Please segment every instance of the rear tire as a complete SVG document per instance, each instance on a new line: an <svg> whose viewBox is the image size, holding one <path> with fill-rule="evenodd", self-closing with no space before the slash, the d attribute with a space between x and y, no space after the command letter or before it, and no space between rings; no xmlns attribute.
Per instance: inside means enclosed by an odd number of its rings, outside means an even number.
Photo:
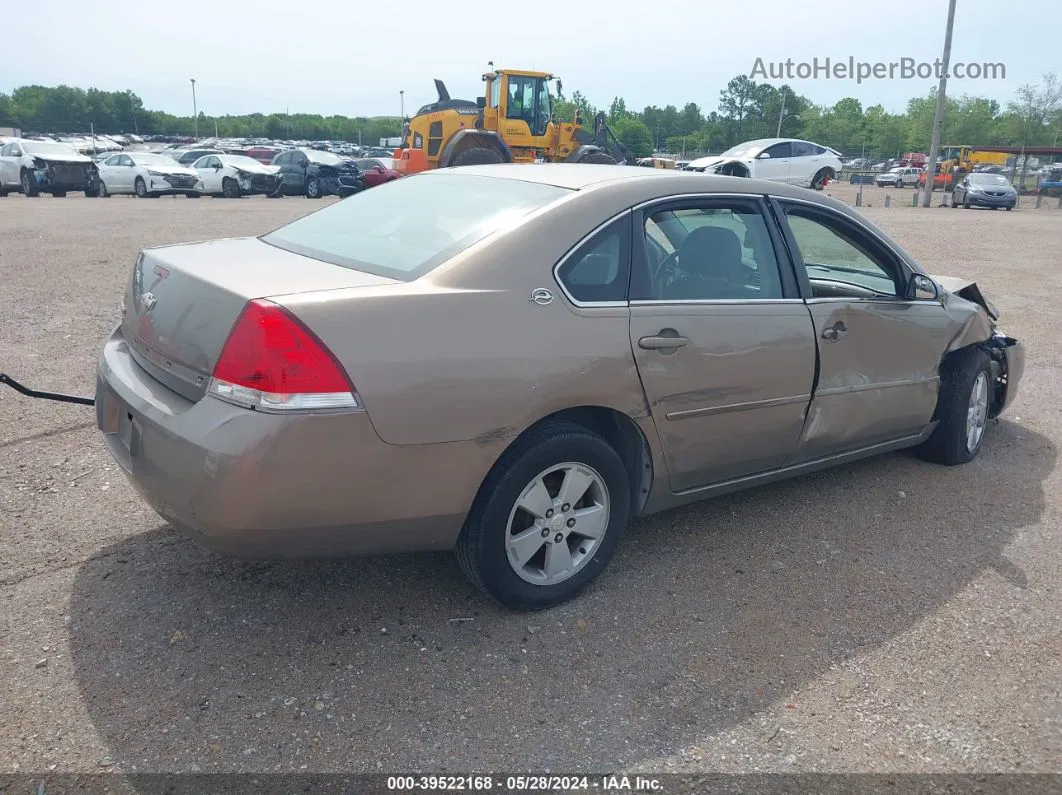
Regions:
<svg viewBox="0 0 1062 795"><path fill-rule="evenodd" d="M502 156L496 150L485 147L477 147L464 150L453 159L452 166L486 165L504 163Z"/></svg>
<svg viewBox="0 0 1062 795"><path fill-rule="evenodd" d="M823 190L825 187L828 181L833 179L834 175L831 169L825 168L815 174L811 182L811 188L815 190Z"/></svg>
<svg viewBox="0 0 1062 795"><path fill-rule="evenodd" d="M620 456L603 438L574 423L548 422L530 431L505 452L485 479L457 543L456 552L460 567L475 586L512 610L539 610L568 601L605 569L629 520L630 492L628 476ZM569 502L565 503L562 488L570 483ZM538 506L534 515L520 504ZM588 534L580 533L580 521ZM512 542L523 536L522 545ZM548 571L556 563L556 572Z"/></svg>
<svg viewBox="0 0 1062 795"><path fill-rule="evenodd" d="M950 466L967 463L977 456L982 446L995 386L993 382L990 356L979 348L968 348L951 354L945 362L941 373L942 379L937 408L934 417L939 423L930 437L917 448L918 454L926 460Z"/></svg>

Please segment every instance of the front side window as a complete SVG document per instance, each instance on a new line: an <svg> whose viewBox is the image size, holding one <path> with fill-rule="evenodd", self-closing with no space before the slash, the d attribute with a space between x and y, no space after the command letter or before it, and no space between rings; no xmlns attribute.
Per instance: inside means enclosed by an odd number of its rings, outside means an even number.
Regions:
<svg viewBox="0 0 1062 795"><path fill-rule="evenodd" d="M637 300L683 301L781 299L783 295L777 259L765 219L753 203L729 203L716 201L697 207L658 210L646 217L644 230L646 259L632 289L631 298Z"/></svg>
<svg viewBox="0 0 1062 795"><path fill-rule="evenodd" d="M895 274L896 268L874 244L842 221L825 214L799 207L789 207L786 212L789 225L812 286L813 297L876 297L893 298L901 294Z"/></svg>
<svg viewBox="0 0 1062 795"><path fill-rule="evenodd" d="M416 279L502 227L569 194L568 189L520 180L468 175L429 173L386 183L296 220L260 238L263 242L304 256L404 282Z"/></svg>
<svg viewBox="0 0 1062 795"><path fill-rule="evenodd" d="M789 158L793 156L792 145L790 142L784 142L773 145L764 151L769 155L771 159L780 159Z"/></svg>

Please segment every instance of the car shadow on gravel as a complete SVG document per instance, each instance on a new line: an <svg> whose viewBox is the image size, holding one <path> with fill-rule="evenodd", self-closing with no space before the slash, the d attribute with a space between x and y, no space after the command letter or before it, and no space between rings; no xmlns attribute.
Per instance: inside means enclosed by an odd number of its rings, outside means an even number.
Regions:
<svg viewBox="0 0 1062 795"><path fill-rule="evenodd" d="M901 452L652 517L633 526L607 573L578 600L545 613L511 614L471 591L448 553L322 562L252 562L223 559L168 531L147 533L114 545L83 565L75 579L70 607L72 653L84 706L120 771L430 771L610 770L679 749L748 718L840 662L878 647L932 614L978 576L1000 576L1016 589L1025 587L1023 573L1004 557L1004 547L1021 528L1038 523L1045 506L1044 481L1055 465L1056 449L1047 438L1006 420L991 427L982 458L960 468L935 467Z"/></svg>

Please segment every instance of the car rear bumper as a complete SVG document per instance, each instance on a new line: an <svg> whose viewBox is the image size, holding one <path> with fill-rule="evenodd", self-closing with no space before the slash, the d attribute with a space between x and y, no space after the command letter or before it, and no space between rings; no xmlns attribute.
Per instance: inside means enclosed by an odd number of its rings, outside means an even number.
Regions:
<svg viewBox="0 0 1062 795"><path fill-rule="evenodd" d="M472 442L400 447L381 442L365 412L287 416L251 411L208 396L193 404L152 378L135 361L118 329L99 354L96 397L97 425L110 452L144 500L171 525L223 554L274 558L349 555L451 549L479 486L498 451Z"/></svg>

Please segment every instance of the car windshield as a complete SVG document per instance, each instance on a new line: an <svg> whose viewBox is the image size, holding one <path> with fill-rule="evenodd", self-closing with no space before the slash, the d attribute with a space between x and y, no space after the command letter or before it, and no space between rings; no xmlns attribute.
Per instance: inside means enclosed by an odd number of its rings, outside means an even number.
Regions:
<svg viewBox="0 0 1062 795"><path fill-rule="evenodd" d="M50 142L32 141L27 140L22 142L22 146L25 151L30 154L49 155L73 155L78 153L71 146L64 144Z"/></svg>
<svg viewBox="0 0 1062 795"><path fill-rule="evenodd" d="M270 245L337 265L402 281L412 281L513 221L570 193L567 189L513 179L448 174L415 176L393 181L355 195L280 228L260 238Z"/></svg>
<svg viewBox="0 0 1062 795"><path fill-rule="evenodd" d="M982 173L978 174L974 174L970 176L970 182L974 184L983 185L1009 186L1009 182L1003 175L988 173Z"/></svg>
<svg viewBox="0 0 1062 795"><path fill-rule="evenodd" d="M145 153L129 154L136 165L160 165L173 166L174 162L172 158L161 154Z"/></svg>
<svg viewBox="0 0 1062 795"><path fill-rule="evenodd" d="M766 147L762 141L754 141L740 144L722 153L719 157L750 157L756 155Z"/></svg>
<svg viewBox="0 0 1062 795"><path fill-rule="evenodd" d="M263 165L258 161L250 157L238 155L220 155L219 157L223 164L239 168L246 168L248 167L257 168Z"/></svg>
<svg viewBox="0 0 1062 795"><path fill-rule="evenodd" d="M343 163L344 159L332 153L318 150L306 150L304 152L310 161L320 164L327 165L338 165Z"/></svg>

